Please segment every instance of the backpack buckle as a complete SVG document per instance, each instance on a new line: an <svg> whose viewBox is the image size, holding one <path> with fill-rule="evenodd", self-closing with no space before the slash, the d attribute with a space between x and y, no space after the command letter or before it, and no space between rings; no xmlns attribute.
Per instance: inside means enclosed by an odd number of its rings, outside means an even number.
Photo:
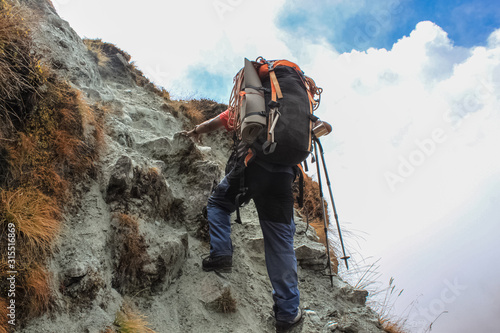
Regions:
<svg viewBox="0 0 500 333"><path fill-rule="evenodd" d="M263 153L266 155L272 154L275 150L276 148L277 142L274 142L266 141L262 146Z"/></svg>
<svg viewBox="0 0 500 333"><path fill-rule="evenodd" d="M271 109L279 109L280 105L280 103L276 101L270 100L268 104L268 107Z"/></svg>

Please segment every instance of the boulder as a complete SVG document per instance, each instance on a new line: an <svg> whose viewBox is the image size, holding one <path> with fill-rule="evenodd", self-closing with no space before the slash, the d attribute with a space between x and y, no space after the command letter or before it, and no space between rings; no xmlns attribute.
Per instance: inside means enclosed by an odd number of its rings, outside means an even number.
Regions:
<svg viewBox="0 0 500 333"><path fill-rule="evenodd" d="M307 269L320 270L325 268L327 263L327 257L325 248L322 244L318 243L308 243L298 246L295 250L295 252L298 263L301 267Z"/></svg>
<svg viewBox="0 0 500 333"><path fill-rule="evenodd" d="M366 299L368 296L368 291L363 289L355 289L349 286L346 286L340 289L340 293L344 299L348 301L358 305L363 306L366 304Z"/></svg>
<svg viewBox="0 0 500 333"><path fill-rule="evenodd" d="M128 199L128 195L132 186L132 181L134 176L133 169L133 164L131 159L127 156L123 155L117 161L114 166L111 174L109 179L106 191L106 202L116 201L117 200L124 199L125 195Z"/></svg>
<svg viewBox="0 0 500 333"><path fill-rule="evenodd" d="M214 274L210 274L205 277L200 283L199 296L199 300L208 308L210 308L220 312L231 312L235 311L236 302L232 296L232 289L230 284L226 281Z"/></svg>

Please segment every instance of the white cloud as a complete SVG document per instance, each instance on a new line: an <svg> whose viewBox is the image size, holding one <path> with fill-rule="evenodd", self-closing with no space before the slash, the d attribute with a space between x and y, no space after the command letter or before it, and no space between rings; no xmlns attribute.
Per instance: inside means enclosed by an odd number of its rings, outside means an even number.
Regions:
<svg viewBox="0 0 500 333"><path fill-rule="evenodd" d="M498 84L490 74L499 64L498 50L479 48L475 49L470 58L460 65L453 64L453 56L449 61L454 69L452 76L446 80L429 83L427 76L422 74L435 60L426 53L428 45L436 45L439 40L449 48L449 41L442 38L441 29L434 25L420 25L409 37L402 39L391 51L379 50L340 56L334 61L328 75L336 82L324 90L344 97L323 117L332 121L338 141L342 142L341 156L335 156L351 169L349 177L338 177L349 180L343 187L353 204L360 195L352 191L353 183L370 184L374 186L361 186L360 190L361 196L384 198L384 203L372 199L367 213L358 210L359 220L369 220L372 213L379 211L384 216L393 216L392 224L421 219L418 223L422 229L433 222L429 214L408 214L417 202L429 202L426 211L435 212L452 210L458 196L467 194L460 191L460 184L467 183L472 165L480 161L488 166L491 145L499 135L494 121L488 119L498 116L498 94L495 88ZM416 164L420 164L420 154L414 152L421 150L418 144L432 139L432 133L438 129L443 131L444 142L436 143L431 155L424 154L422 165L416 165L412 174L404 179L404 183L396 183L396 193L389 194L387 184L382 187L384 172L397 173L402 158L408 160L413 156ZM435 184L445 184L448 194L435 189ZM443 206L440 198L444 193L449 203ZM475 145L471 152L467 142ZM472 154L476 159L463 159ZM490 168L494 172L499 169L495 165ZM356 213L356 205L352 205L352 211ZM477 114L468 116L472 111Z"/></svg>
<svg viewBox="0 0 500 333"><path fill-rule="evenodd" d="M368 232L367 242L362 245L364 255L384 256L385 267L398 268L387 263L406 260L399 255L424 255L427 260L415 264L415 273L407 283L416 285L401 286L411 292L420 289L425 290L427 301L435 299L432 289L418 284L425 279L430 283L441 284L441 274L451 279L462 271L460 267L467 256L457 257L464 254L460 247L469 243L470 230L476 226L476 220L468 219L453 239L446 243L431 235L454 229L461 215L480 212L478 196L498 195L498 190L484 190L484 184L497 183L500 179L500 160L494 156L500 141L500 108L499 102L500 45L495 41L500 29L493 34L487 47L478 47L468 50L454 46L441 28L429 22L423 22L407 37L400 40L390 51L371 49L366 52L356 52L330 57L316 81L325 88L324 105L321 116L333 124L336 147L329 149L329 162L340 217L356 228ZM483 228L497 229L498 216L491 211L481 219ZM393 193L384 176L388 171L404 181L394 183ZM475 278L480 280L481 272L488 267L475 268ZM463 299L458 310L462 314L469 305ZM444 250L428 253L425 249L430 247ZM468 277L464 277L469 284L477 283ZM493 255L485 254L491 261L495 260ZM494 246L486 241L482 247ZM481 231L477 237L489 235Z"/></svg>

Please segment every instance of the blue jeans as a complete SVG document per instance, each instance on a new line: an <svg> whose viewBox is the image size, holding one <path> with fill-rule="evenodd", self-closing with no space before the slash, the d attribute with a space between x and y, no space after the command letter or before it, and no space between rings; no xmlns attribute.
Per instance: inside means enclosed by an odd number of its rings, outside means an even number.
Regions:
<svg viewBox="0 0 500 333"><path fill-rule="evenodd" d="M265 255L267 270L272 286L277 320L288 321L292 320L297 314L300 298L298 287L297 264L293 244L295 229L295 224L293 220L293 203L292 184L294 177L293 173L283 172L271 172L254 162L245 169L245 185L248 189L247 199L253 198L259 215L259 220L264 238ZM240 187L240 178L229 173L217 187L208 201L207 210L210 234L211 256L231 256L233 251L230 235L231 231L230 215L236 210L235 199Z"/></svg>

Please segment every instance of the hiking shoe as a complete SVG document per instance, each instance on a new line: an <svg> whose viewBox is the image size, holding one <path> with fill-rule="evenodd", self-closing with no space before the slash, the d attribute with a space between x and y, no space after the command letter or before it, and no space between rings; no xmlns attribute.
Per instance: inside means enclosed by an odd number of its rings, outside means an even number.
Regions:
<svg viewBox="0 0 500 333"><path fill-rule="evenodd" d="M232 272L232 256L214 256L213 258L210 254L209 256L202 260L202 269L207 272L211 271L215 271L219 272L228 273Z"/></svg>
<svg viewBox="0 0 500 333"><path fill-rule="evenodd" d="M303 317L303 314L301 309L299 307L296 317L291 321L282 321L276 320L276 325L275 323L276 328L276 332L285 332L295 326L299 323L300 323Z"/></svg>

